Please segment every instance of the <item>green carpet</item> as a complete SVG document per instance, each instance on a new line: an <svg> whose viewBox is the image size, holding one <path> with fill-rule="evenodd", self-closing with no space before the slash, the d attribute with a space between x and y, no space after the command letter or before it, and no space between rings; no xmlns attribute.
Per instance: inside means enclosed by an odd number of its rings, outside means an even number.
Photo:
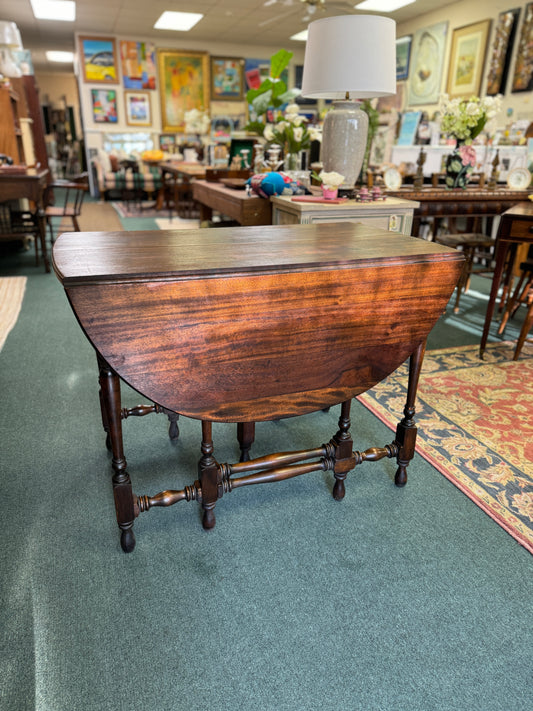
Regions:
<svg viewBox="0 0 533 711"><path fill-rule="evenodd" d="M391 460L363 464L348 476L346 497L340 504L331 498L332 478L325 472L269 486L250 487L228 494L217 505L217 527L207 534L202 528L196 502L143 513L136 523L137 547L131 555L121 553L111 492L110 463L100 422L95 357L72 313L57 278L34 267L31 253L3 255L0 274L29 276L21 314L0 355L1 410L0 597L0 708L4 711L238 711L502 711L526 711L533 707L531 640L533 587L531 556L480 509L418 455L409 466L409 485L399 490L393 484L395 465ZM183 418L179 443L168 442L166 417L154 415L125 421L125 448L135 492L152 493L167 487L179 488L193 480L199 452L200 424ZM325 413L258 425L254 456L278 449L316 446L336 430L339 407ZM477 277L459 315L447 312L430 337L430 348L478 342L488 280ZM390 431L361 405L353 403L352 430L357 450L391 441ZM236 461L235 427L215 426L215 454L220 461ZM124 405L136 405L142 398L125 388ZM515 325L505 333L508 340L516 333Z"/></svg>

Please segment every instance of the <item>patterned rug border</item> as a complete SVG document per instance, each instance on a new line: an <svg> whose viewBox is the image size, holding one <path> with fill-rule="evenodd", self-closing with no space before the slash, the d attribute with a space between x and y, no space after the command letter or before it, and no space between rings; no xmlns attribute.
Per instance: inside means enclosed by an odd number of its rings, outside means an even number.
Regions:
<svg viewBox="0 0 533 711"><path fill-rule="evenodd" d="M0 277L0 351L1 351L9 334L15 325L19 316L25 292L27 277L23 276L19 277Z"/></svg>
<svg viewBox="0 0 533 711"><path fill-rule="evenodd" d="M452 483L533 555L533 526L528 526L497 500L496 495L490 496L475 480L443 454L439 453L437 446L425 439L423 425L424 411L445 424L461 438L476 441L484 447L491 458L505 460L487 444L471 435L440 412L424 401L423 393L418 389L415 418L418 428L416 451L440 473ZM501 342L488 345L483 362L473 363L471 356L479 351L479 346L466 346L427 351L424 362L421 379L422 384L424 375L440 371L439 362L445 361L447 371L459 370L463 368L485 367L494 364L515 367L523 358L529 361L533 354L533 347L527 344L519 361L511 361L515 345L511 342ZM404 402L407 382L407 363L382 383L357 398L362 404L390 429L394 432L400 416L381 403L375 395L387 387L391 388L395 382L402 388L402 399ZM506 465L518 474L521 480L531 481L529 476L507 461ZM396 391L392 399L400 400ZM431 368L436 362L437 368Z"/></svg>

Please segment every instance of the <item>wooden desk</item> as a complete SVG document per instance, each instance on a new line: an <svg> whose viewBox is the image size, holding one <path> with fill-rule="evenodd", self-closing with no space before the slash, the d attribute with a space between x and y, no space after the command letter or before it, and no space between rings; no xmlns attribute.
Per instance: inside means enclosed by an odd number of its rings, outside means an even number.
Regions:
<svg viewBox="0 0 533 711"><path fill-rule="evenodd" d="M496 299L508 253L510 252L512 261L514 261L518 245L524 244L528 245L533 243L533 202L522 202L505 211L501 217L497 240L494 275L486 313L483 332L480 347L480 358L483 358L494 310ZM508 268L508 274L512 274L512 268Z"/></svg>
<svg viewBox="0 0 533 711"><path fill-rule="evenodd" d="M30 215L31 227L24 231L17 230L13 232L8 231L0 232L0 240L12 240L19 239L25 234L33 233L39 241L44 262L46 272L50 272L50 263L47 250L46 239L46 221L44 213L44 193L48 183L48 176L49 172L47 169L31 174L12 174L0 172L0 202L5 202L13 200L26 199L30 201Z"/></svg>
<svg viewBox="0 0 533 711"><path fill-rule="evenodd" d="M406 234L411 234L414 210L420 205L416 202L394 197L388 197L384 200L365 203L352 200L339 204L310 203L293 201L291 196L276 196L271 198L272 208L272 225L306 224L326 222L358 221L378 228Z"/></svg>
<svg viewBox="0 0 533 711"><path fill-rule="evenodd" d="M282 480L313 471L333 471L335 482L333 496L342 499L347 472L363 461L397 458L396 485L403 486L407 480L407 467L414 454L416 431L414 420L416 390L427 335L444 309L462 270L463 255L440 245L358 224L337 224L225 228L206 230L62 234L54 244L53 265L82 328L97 352L100 374L102 421L111 443L114 495L122 548L127 552L134 548L133 521L142 511L187 500L202 502L204 528L215 526L214 506L223 495L241 486ZM122 416L159 411L164 409L203 421L199 479L181 491L167 490L151 496L133 494L122 443ZM301 415L343 402L338 431L327 444L303 451L279 453L236 464L219 464L214 457L211 421L245 423ZM384 379L410 356L411 362L407 403L393 443L354 453L349 418L351 399ZM120 397L120 377L157 405L140 407L124 415Z"/></svg>
<svg viewBox="0 0 533 711"><path fill-rule="evenodd" d="M464 190L449 190L442 188L424 187L418 190L407 186L395 191L387 191L387 195L415 201L420 203L414 214L413 230L412 234L416 236L419 234L420 223L423 218L464 217L470 218L489 217L497 217L517 203L526 199L529 191L518 191L500 187L490 190L477 187L468 187Z"/></svg>
<svg viewBox="0 0 533 711"><path fill-rule="evenodd" d="M200 205L200 217L202 221L211 219L213 209L235 220L241 225L245 226L270 225L272 221L272 210L270 201L255 195L250 196L246 194L245 190L240 190L229 188L220 183L197 180L193 182L193 197Z"/></svg>

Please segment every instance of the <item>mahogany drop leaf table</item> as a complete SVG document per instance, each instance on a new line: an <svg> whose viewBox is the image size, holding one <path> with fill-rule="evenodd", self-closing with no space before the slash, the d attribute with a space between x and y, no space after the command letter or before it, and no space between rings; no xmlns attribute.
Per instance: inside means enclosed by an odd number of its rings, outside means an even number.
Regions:
<svg viewBox="0 0 533 711"><path fill-rule="evenodd" d="M359 463L395 456L398 466L394 483L402 487L407 481L407 467L414 454L416 428L414 420L416 391L427 335L444 310L462 270L463 254L440 245L361 224L334 223L326 224L164 231L63 233L54 244L53 265L83 331L97 351L102 419L112 453L113 489L122 549L127 553L135 548L134 520L141 512L185 500L201 502L204 528L215 526L214 505L223 495L242 486L283 480L313 471L332 471L334 479L333 496L343 499L346 474ZM202 421L202 438L197 481L181 490L166 490L154 495L134 495L123 448L122 419L129 414L168 413L176 436L178 413ZM211 430L214 421L244 424L299 415L322 409L342 402L338 430L327 443L308 450L277 453L233 464L219 464L215 458ZM350 428L350 399L376 385L410 357L407 404L392 444L354 452ZM120 385L122 379L154 404L127 411L121 407Z"/></svg>

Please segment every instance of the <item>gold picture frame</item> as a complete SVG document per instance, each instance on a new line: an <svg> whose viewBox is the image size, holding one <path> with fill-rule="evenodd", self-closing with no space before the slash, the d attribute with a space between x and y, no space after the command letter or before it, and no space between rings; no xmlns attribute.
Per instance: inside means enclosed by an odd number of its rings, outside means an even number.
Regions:
<svg viewBox="0 0 533 711"><path fill-rule="evenodd" d="M80 66L85 83L93 83L118 84L119 80L117 55L115 38L111 37L87 36L79 36L79 43Z"/></svg>
<svg viewBox="0 0 533 711"><path fill-rule="evenodd" d="M161 109L162 133L169 133L174 132L181 133L185 132L185 113L194 109L205 111L209 108L210 85L209 80L209 56L207 52L202 52L167 50L158 50L159 90Z"/></svg>
<svg viewBox="0 0 533 711"><path fill-rule="evenodd" d="M150 95L149 91L125 91L124 93L126 120L127 125L132 126L152 126Z"/></svg>
<svg viewBox="0 0 533 711"><path fill-rule="evenodd" d="M489 19L458 28L453 31L447 85L447 93L451 98L468 97L474 95L479 95L483 73L488 38L492 21Z"/></svg>

